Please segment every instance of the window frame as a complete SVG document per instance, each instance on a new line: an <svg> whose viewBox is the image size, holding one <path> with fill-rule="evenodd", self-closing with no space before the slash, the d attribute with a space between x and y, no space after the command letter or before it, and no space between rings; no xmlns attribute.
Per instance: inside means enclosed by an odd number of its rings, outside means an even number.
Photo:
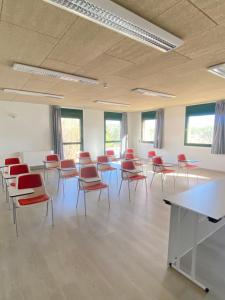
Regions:
<svg viewBox="0 0 225 300"><path fill-rule="evenodd" d="M156 111L149 111L145 112L142 112L141 115L141 142L144 143L149 143L154 144L154 139L153 141L149 141L143 140L143 125L145 120L155 120L156 122Z"/></svg>
<svg viewBox="0 0 225 300"><path fill-rule="evenodd" d="M106 141L106 121L120 121L120 125L121 125L122 119L122 113L112 112L104 112L104 153L106 150L106 144L109 143L120 143L120 153L121 151L122 142L121 135L121 126L120 129L120 140L118 141Z"/></svg>
<svg viewBox="0 0 225 300"><path fill-rule="evenodd" d="M80 151L83 151L83 110L76 109L62 108L61 109L61 119L64 118L75 119L79 119L80 121L80 142L62 142L62 146L67 145L80 145Z"/></svg>
<svg viewBox="0 0 225 300"><path fill-rule="evenodd" d="M205 103L207 104L203 104L188 106L186 106L185 111L185 120L184 139L184 146L201 147L212 147L212 144L193 143L187 143L188 133L189 117L194 116L200 116L215 115L215 103Z"/></svg>

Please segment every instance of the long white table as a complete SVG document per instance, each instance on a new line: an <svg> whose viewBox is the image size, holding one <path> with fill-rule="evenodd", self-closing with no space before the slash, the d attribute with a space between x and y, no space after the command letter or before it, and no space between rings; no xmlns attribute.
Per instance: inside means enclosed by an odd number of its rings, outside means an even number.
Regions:
<svg viewBox="0 0 225 300"><path fill-rule="evenodd" d="M197 251L199 245L205 240L225 225L225 178L221 178L195 187L187 191L171 196L169 196L164 199L165 203L171 205L171 207L169 241L168 252L168 265L172 267L183 275L208 292L209 288L200 281L202 280L196 277ZM182 259L186 254L191 252L191 262L190 271L188 271L181 266Z"/></svg>

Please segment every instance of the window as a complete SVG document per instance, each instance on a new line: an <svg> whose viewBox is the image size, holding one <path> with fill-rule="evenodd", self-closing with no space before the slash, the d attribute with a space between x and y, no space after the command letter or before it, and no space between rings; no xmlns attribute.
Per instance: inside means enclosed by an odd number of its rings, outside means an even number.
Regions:
<svg viewBox="0 0 225 300"><path fill-rule="evenodd" d="M105 112L104 114L105 122L105 150L110 150L110 149L114 150L116 156L120 157L121 147L121 127L122 113Z"/></svg>
<svg viewBox="0 0 225 300"><path fill-rule="evenodd" d="M215 103L211 103L207 104L197 105L191 106L187 106L186 109L185 132L185 145L196 146L210 147L212 143L215 113Z"/></svg>
<svg viewBox="0 0 225 300"><path fill-rule="evenodd" d="M83 111L81 110L69 109L62 108L61 111L62 136L63 142L64 158L67 159L73 159L77 158L80 151L83 150Z"/></svg>
<svg viewBox="0 0 225 300"><path fill-rule="evenodd" d="M148 112L143 112L142 115L142 142L149 142L153 143L154 141L155 130L156 122L156 112L154 111L150 111Z"/></svg>

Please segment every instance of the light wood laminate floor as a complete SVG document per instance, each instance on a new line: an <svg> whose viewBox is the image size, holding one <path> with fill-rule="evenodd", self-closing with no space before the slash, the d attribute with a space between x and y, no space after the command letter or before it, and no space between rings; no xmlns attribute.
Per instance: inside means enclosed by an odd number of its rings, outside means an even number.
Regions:
<svg viewBox="0 0 225 300"><path fill-rule="evenodd" d="M112 175L110 187L111 207L109 211L106 199L106 194L102 192L102 199L98 201L98 193L90 193L87 198L87 217L84 216L83 201L81 194L78 211L75 207L76 193L76 182L73 178L66 182L64 199L61 188L60 195L56 197L57 176L51 173L48 179L47 188L54 197L55 225L53 229L50 225L50 216L45 219L45 206L18 209L19 238L16 238L15 230L10 212L1 186L0 199L0 300L122 300L162 300L219 299L219 294L213 290L208 294L206 294L183 277L166 266L169 224L169 206L165 205L162 200L163 196L160 185L160 176L156 179L151 189L148 183L149 192L146 200L144 184L139 183L136 193L132 188L131 203L128 199L127 186L125 182L119 199L118 194L118 189L116 177ZM199 170L199 184L209 179L224 176L225 174L211 171ZM185 177L177 176L176 185L176 192L186 190L188 186ZM168 177L164 193L174 193L172 178ZM190 178L190 187L196 183L196 178ZM148 171L149 183L151 178L151 172Z"/></svg>

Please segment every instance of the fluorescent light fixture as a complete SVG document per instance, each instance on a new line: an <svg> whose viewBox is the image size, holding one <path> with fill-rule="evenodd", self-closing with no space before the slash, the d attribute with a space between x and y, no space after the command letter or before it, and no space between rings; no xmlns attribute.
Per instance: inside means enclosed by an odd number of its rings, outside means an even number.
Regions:
<svg viewBox="0 0 225 300"><path fill-rule="evenodd" d="M44 0L44 1L82 17L108 28L144 44L158 49L164 52L172 50L183 44L183 41L179 38L171 34L155 25L151 23L112 1L108 0Z"/></svg>
<svg viewBox="0 0 225 300"><path fill-rule="evenodd" d="M101 100L97 100L93 102L96 102L94 103L109 105L122 106L126 106L127 107L131 105L127 103L122 103L109 101Z"/></svg>
<svg viewBox="0 0 225 300"><path fill-rule="evenodd" d="M174 98L177 96L170 94L157 91L150 90L141 88L137 88L130 90L135 93L147 96L156 96L166 98Z"/></svg>
<svg viewBox="0 0 225 300"><path fill-rule="evenodd" d="M220 64L212 66L208 68L208 71L213 74L219 76L223 78L225 78L225 63L221 64Z"/></svg>
<svg viewBox="0 0 225 300"><path fill-rule="evenodd" d="M99 82L95 79L89 78L76 75L70 74L65 73L47 69L43 68L26 65L18 63L14 63L13 66L13 70L27 73L35 75L45 76L59 79L67 81L78 82L89 85L95 85Z"/></svg>
<svg viewBox="0 0 225 300"><path fill-rule="evenodd" d="M44 97L58 99L64 99L64 96L62 95L58 95L46 93L31 91L22 90L16 89L5 88L1 90L5 93L11 93L21 95L31 96Z"/></svg>

